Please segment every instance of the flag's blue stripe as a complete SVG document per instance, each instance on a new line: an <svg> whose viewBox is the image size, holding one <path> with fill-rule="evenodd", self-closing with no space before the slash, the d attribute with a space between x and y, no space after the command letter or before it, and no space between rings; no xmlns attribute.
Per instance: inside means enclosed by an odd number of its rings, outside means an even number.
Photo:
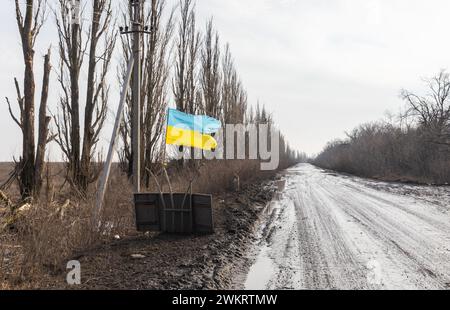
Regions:
<svg viewBox="0 0 450 310"><path fill-rule="evenodd" d="M174 109L169 109L168 114L168 126L177 128L193 130L205 134L209 134L216 133L220 130L221 126L221 122L211 117L205 116L197 116L184 113Z"/></svg>

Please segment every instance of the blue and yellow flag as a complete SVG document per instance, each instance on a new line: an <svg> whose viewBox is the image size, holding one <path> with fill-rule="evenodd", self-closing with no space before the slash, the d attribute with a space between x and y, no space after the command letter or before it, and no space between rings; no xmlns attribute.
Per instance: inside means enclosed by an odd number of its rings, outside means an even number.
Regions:
<svg viewBox="0 0 450 310"><path fill-rule="evenodd" d="M206 116L197 116L184 113L174 109L169 109L168 114L168 118L166 138L166 145L173 145L198 148L208 151L215 150L217 147L217 142L211 135L218 132L221 127L221 122L213 118Z"/></svg>

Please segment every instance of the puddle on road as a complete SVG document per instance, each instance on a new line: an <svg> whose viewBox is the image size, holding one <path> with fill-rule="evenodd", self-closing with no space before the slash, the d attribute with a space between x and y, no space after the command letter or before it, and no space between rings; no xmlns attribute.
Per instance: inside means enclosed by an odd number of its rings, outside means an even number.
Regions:
<svg viewBox="0 0 450 310"><path fill-rule="evenodd" d="M274 279L279 271L279 266L271 257L277 257L277 250L272 247L280 242L284 246L290 237L292 228L296 221L295 206L288 195L295 186L296 182L292 182L292 179L295 178L295 173L293 176L286 173L277 183L278 190L276 196L267 206L263 213L265 220L262 224L258 233L259 237L259 241L257 246L259 253L256 258L255 262L251 267L246 279L244 286L245 290L263 290L270 289L271 283ZM266 239L271 232L275 232L276 240L269 241Z"/></svg>
<svg viewBox="0 0 450 310"><path fill-rule="evenodd" d="M261 250L257 258L256 262L251 268L246 280L245 285L245 290L266 290L270 280L275 272L275 266L272 260L268 254L270 249L268 246L264 246Z"/></svg>

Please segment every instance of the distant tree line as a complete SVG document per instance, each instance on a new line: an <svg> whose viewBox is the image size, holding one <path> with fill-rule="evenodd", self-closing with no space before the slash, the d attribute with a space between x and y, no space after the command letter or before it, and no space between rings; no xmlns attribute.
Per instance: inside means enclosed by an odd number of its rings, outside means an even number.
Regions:
<svg viewBox="0 0 450 310"><path fill-rule="evenodd" d="M421 95L402 89L401 96L406 104L406 111L397 117L397 121L383 121L362 125L357 128L347 135L347 139L331 142L315 160L315 164L324 168L345 172L366 177L373 177L395 181L406 181L441 184L450 183L450 78L447 72L443 71L434 77L426 81L429 93Z"/></svg>

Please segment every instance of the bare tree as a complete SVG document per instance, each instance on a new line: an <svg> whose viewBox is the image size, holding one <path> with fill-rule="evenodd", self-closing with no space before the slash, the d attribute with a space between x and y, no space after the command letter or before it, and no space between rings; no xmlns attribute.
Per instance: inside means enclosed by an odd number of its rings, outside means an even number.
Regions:
<svg viewBox="0 0 450 310"><path fill-rule="evenodd" d="M95 181L97 174L92 172L91 165L93 154L97 145L100 132L106 119L108 95L109 89L106 84L106 78L114 47L116 34L111 28L112 20L111 0L93 0L91 24L87 33L87 38L83 37L84 23L71 20L70 0L59 0L59 9L54 11L59 38L60 65L58 78L63 94L60 99L59 106L61 110L55 121L58 131L57 142L68 160L68 177L73 184L83 191L87 189L88 184ZM86 55L88 55L88 68L87 87L83 136L83 146L81 150L80 91L80 72ZM97 55L99 42L104 42L101 54ZM98 62L102 62L101 67Z"/></svg>
<svg viewBox="0 0 450 310"><path fill-rule="evenodd" d="M247 95L237 74L231 54L229 45L227 43L222 62L222 75L221 98L221 104L223 116L223 122L227 124L240 124L244 123L245 115L247 111Z"/></svg>
<svg viewBox="0 0 450 310"><path fill-rule="evenodd" d="M97 177L97 173L92 171L92 164L95 148L99 140L99 136L107 116L107 108L109 88L106 84L106 78L114 49L116 38L116 32L110 30L112 21L112 9L110 0L93 0L93 10L90 33L90 42L86 100L85 111L83 144L81 162L81 175L80 184L83 189L87 188L88 184L95 181ZM103 38L103 43L102 52L97 56L98 46ZM97 68L100 61L101 67Z"/></svg>
<svg viewBox="0 0 450 310"><path fill-rule="evenodd" d="M49 135L49 125L51 121L51 117L47 113L47 107L49 84L51 68L50 58L51 52L50 48L48 52L44 58L44 69L42 87L41 98L39 110L39 116L38 120L39 124L38 141L35 164L35 192L39 193L41 189L43 181L43 177L45 166L45 152L47 144L55 138Z"/></svg>
<svg viewBox="0 0 450 310"><path fill-rule="evenodd" d="M152 0L148 6L144 6L143 11L145 24L150 26L150 33L145 37L142 48L144 52L142 61L143 69L143 76L141 80L142 115L141 128L143 133L141 144L141 159L143 163L141 176L142 174L145 182L148 186L150 179L148 170L151 170L151 166L161 160L163 130L165 122L165 113L168 102L168 91L170 72L171 41L173 34L174 24L173 20L174 10L169 12L165 19L166 5L166 0ZM130 140L131 142L131 115L132 97L128 96L126 109L120 132L122 143L122 149L119 154L122 167L128 171L129 176L131 176L132 158ZM126 70L126 65L130 58L131 52L131 43L128 36L122 36L121 39L124 56L118 78L122 83ZM123 19L125 23L129 22L127 12L123 12Z"/></svg>
<svg viewBox="0 0 450 310"><path fill-rule="evenodd" d="M232 100L233 94L232 95L233 85L233 81L236 74L232 57L230 50L229 44L226 44L225 50L222 62L222 82L221 99L223 111L223 117L222 119L224 124L231 124L232 120L231 112L233 104Z"/></svg>
<svg viewBox="0 0 450 310"><path fill-rule="evenodd" d="M144 80L146 92L144 111L143 115L144 119L143 127L144 137L143 149L144 155L143 175L146 186L148 187L151 177L149 170L151 171L153 163L161 159L161 148L159 144L163 135L163 130L165 122L165 112L167 108L168 100L167 96L170 66L169 67L170 45L174 27L173 18L173 9L166 22L163 26L162 16L164 12L165 0L152 0L150 9L147 18L150 22L151 33L148 37L147 44L147 52L145 60L145 76Z"/></svg>
<svg viewBox="0 0 450 310"><path fill-rule="evenodd" d="M59 40L59 53L60 59L58 79L63 93L59 100L59 109L61 109L55 119L55 124L57 128L58 134L56 141L67 158L68 164L68 178L74 185L79 183L81 172L81 167L80 158L81 154L80 145L80 95L79 78L80 72L87 46L87 42L82 46L82 37L83 23L72 22L71 0L59 0L59 9L54 11Z"/></svg>
<svg viewBox="0 0 450 310"><path fill-rule="evenodd" d="M201 81L203 96L203 102L202 104L203 112L213 117L219 117L221 114L221 106L220 97L221 93L220 86L221 82L220 65L220 57L219 34L214 30L212 18L207 24L201 55Z"/></svg>
<svg viewBox="0 0 450 310"><path fill-rule="evenodd" d="M34 66L34 57L35 55L34 46L39 33L45 21L46 15L46 1L42 0L26 0L25 17L22 13L22 10L18 0L15 0L15 10L17 25L21 39L24 63L25 66L23 88L23 95L22 95L19 83L15 78L15 86L17 94L17 100L20 111L19 118L14 115L9 99L6 98L11 117L20 128L22 132L22 155L18 164L20 172L18 176L20 191L23 198L26 198L38 194L42 180L42 172L44 164L44 156L45 150L48 140L48 130L49 120L46 114L47 107L48 87L50 71L50 51L45 57L43 84L39 114L39 131L38 150L36 155L35 132L35 89Z"/></svg>
<svg viewBox="0 0 450 310"><path fill-rule="evenodd" d="M195 7L193 7L190 14L190 21L188 43L189 41L189 48L187 65L186 86L186 90L187 112L193 114L197 113L199 108L201 98L201 94L198 83L199 82L198 75L198 66L201 43L201 35L196 29L196 24Z"/></svg>
<svg viewBox="0 0 450 310"><path fill-rule="evenodd" d="M178 32L176 42L176 55L175 76L172 85L176 106L178 110L189 113L195 113L198 108L197 97L197 67L200 45L200 35L196 30L195 6L193 0L180 0L179 4L180 14L180 18L178 26Z"/></svg>
<svg viewBox="0 0 450 310"><path fill-rule="evenodd" d="M402 98L407 102L408 108L406 112L406 116L411 117L418 121L419 125L429 137L432 142L441 145L450 146L450 77L448 73L442 70L438 75L426 81L429 89L429 94L426 96L420 96L408 91L403 90L401 94Z"/></svg>

